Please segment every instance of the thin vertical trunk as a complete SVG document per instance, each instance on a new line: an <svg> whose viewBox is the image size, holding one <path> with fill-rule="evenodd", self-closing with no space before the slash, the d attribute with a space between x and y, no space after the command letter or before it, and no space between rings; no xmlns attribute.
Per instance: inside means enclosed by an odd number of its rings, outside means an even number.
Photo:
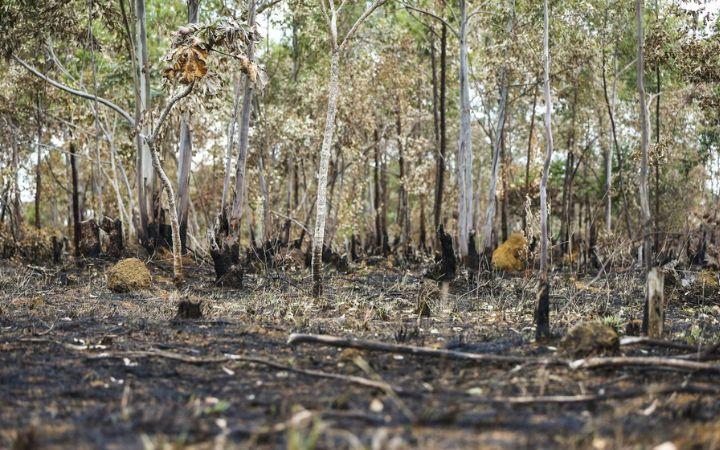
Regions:
<svg viewBox="0 0 720 450"><path fill-rule="evenodd" d="M462 261L466 264L469 251L469 242L470 232L473 227L473 192L472 171L473 163L471 117L471 111L469 87L468 38L468 18L466 0L460 0L460 30L459 34L460 58L459 68L460 90L460 130L458 146L458 164L457 168L459 192L458 205L458 236L459 254Z"/></svg>
<svg viewBox="0 0 720 450"><path fill-rule="evenodd" d="M13 136L12 151L12 165L14 173L13 191L12 224L11 228L15 241L19 241L23 238L22 221L21 196L19 185L19 160L18 156L17 143Z"/></svg>
<svg viewBox="0 0 720 450"><path fill-rule="evenodd" d="M576 77L573 82L573 99L571 109L571 119L567 142L567 154L564 177L562 196L562 206L561 229L560 241L562 254L565 255L571 254L573 250L572 239L572 227L574 215L573 181L574 177L575 161L575 155L574 151L575 143L575 131L578 93L578 81Z"/></svg>
<svg viewBox="0 0 720 450"><path fill-rule="evenodd" d="M262 233L260 234L261 244L263 244L270 238L271 228L272 228L271 223L269 197L269 189L266 180L265 171L264 156L262 151L260 151L258 164L259 174L259 185L262 197Z"/></svg>
<svg viewBox="0 0 720 450"><path fill-rule="evenodd" d="M644 0L636 0L637 44L637 82L639 98L641 137L641 162L639 188L643 240L643 264L648 275L653 261L651 229L651 217L648 186L648 159L649 131L648 114L644 81L644 31L643 26ZM646 287L646 294L643 318L643 332L648 333L649 292Z"/></svg>
<svg viewBox="0 0 720 450"><path fill-rule="evenodd" d="M110 160L112 176L108 178L112 185L115 195L119 214L124 223L126 224L131 234L135 233L130 214L124 203L118 180L116 153L114 142L111 139L109 143L110 147ZM129 199L132 197L132 193L128 192Z"/></svg>
<svg viewBox="0 0 720 450"><path fill-rule="evenodd" d="M177 200L180 231L180 238L183 250L187 248L187 228L190 198L189 186L192 155L192 133L190 125L191 116L189 112L185 112L181 117L178 162L178 196ZM200 0L187 0L188 23L192 24L198 22L199 8Z"/></svg>
<svg viewBox="0 0 720 450"><path fill-rule="evenodd" d="M35 209L35 226L38 230L41 226L40 208L42 187L41 182L41 145L42 135L41 104L39 95L38 93L37 102L37 113L36 117L37 121L37 142L36 151L37 155L36 166L36 176Z"/></svg>
<svg viewBox="0 0 720 450"><path fill-rule="evenodd" d="M233 242L238 242L241 228L241 220L245 203L246 175L246 165L249 146L249 137L250 119L252 108L252 100L254 89L254 85L248 76L244 76L243 102L242 106L240 128L234 199L232 209L230 216L231 236ZM255 23L256 1L250 0L248 7L248 26L251 30ZM247 55L250 61L254 61L254 44L252 41L248 44Z"/></svg>
<svg viewBox="0 0 720 450"><path fill-rule="evenodd" d="M655 252L660 251L660 167L660 163L656 157L654 170L655 186L655 202L654 223L655 227L654 238L654 246ZM660 125L661 127L660 105L661 77L660 67L658 63L655 68L656 80L655 116L655 136L656 152L658 152L659 148L661 132Z"/></svg>
<svg viewBox="0 0 720 450"><path fill-rule="evenodd" d="M408 210L408 197L405 185L405 164L402 134L402 112L399 107L396 113L396 127L398 146L399 179L398 182L399 186L398 197L398 222L400 230L400 245L404 254L407 254L409 242L409 234L410 228Z"/></svg>
<svg viewBox="0 0 720 450"><path fill-rule="evenodd" d="M512 160L512 156L509 149L508 150L509 145L507 142L507 134L504 130L501 134L501 158L503 170L502 175L503 196L502 201L501 222L502 240L503 242L508 239L509 229L508 217L509 213L509 187L510 167Z"/></svg>
<svg viewBox="0 0 720 450"><path fill-rule="evenodd" d="M497 181L499 173L500 157L502 142L501 143L506 116L506 108L508 95L507 76L506 71L503 67L500 78L501 79L500 96L497 121L494 134L491 173L488 190L488 203L486 213L486 218L483 230L483 257L488 260L493 250L493 242L492 238L496 211Z"/></svg>
<svg viewBox="0 0 720 450"><path fill-rule="evenodd" d="M94 139L94 151L95 155L93 167L93 191L97 193L97 209L94 209L94 214L99 224L102 220L105 212L104 208L103 189L104 184L101 179L101 175L104 173L101 164L100 137L101 133L98 112L98 102L96 98L93 103L93 122L95 134ZM97 65L95 55L93 28L93 20L92 9L94 0L88 0L88 39L90 43L92 85L93 91L96 97L98 93L97 72Z"/></svg>
<svg viewBox="0 0 720 450"><path fill-rule="evenodd" d="M328 102L324 134L320 155L320 161L318 171L318 177L315 227L312 245L313 296L317 298L322 294L322 252L325 230L325 218L327 203L327 177L329 165L330 153L334 133L338 94L339 90L339 64L340 56L339 49L334 48L331 54L330 77L328 91ZM334 36L338 35L335 27L332 31ZM337 25L333 15L333 28Z"/></svg>
<svg viewBox="0 0 720 450"><path fill-rule="evenodd" d="M72 181L72 197L71 201L72 205L73 234L74 252L75 257L80 257L80 252L81 228L80 221L81 223L81 218L79 202L78 181L78 175L76 157L76 148L74 143L70 143L70 161Z"/></svg>
<svg viewBox="0 0 720 450"><path fill-rule="evenodd" d="M380 174L380 140L378 130L374 129L374 147L373 184L373 201L375 224L375 245L377 250L381 251L383 247L383 242L381 210L381 199Z"/></svg>
<svg viewBox="0 0 720 450"><path fill-rule="evenodd" d="M491 255L493 250L493 232L496 212L497 182L499 171L502 142L502 137L505 125L508 94L509 89L507 69L504 65L500 70L499 82L500 84L500 98L498 104L497 122L494 133L491 173L488 191L488 202L486 214L486 220L483 229L482 239L483 257L485 261L489 261ZM506 26L506 38L510 39L512 31L514 16L514 0L511 5L512 13L509 17ZM504 53L504 58L507 59L508 53L508 46L506 46Z"/></svg>
<svg viewBox="0 0 720 450"><path fill-rule="evenodd" d="M602 77L604 97L609 116L613 141L613 145L615 149L618 165L617 175L620 188L626 227L628 238L632 238L632 233L629 212L629 206L625 191L624 180L622 176L622 153L619 145L615 120L615 111L616 93L615 84L618 78L617 61L617 43L616 45L614 60L614 74L612 100L608 93L607 82L605 70L605 55L603 51Z"/></svg>
<svg viewBox="0 0 720 450"><path fill-rule="evenodd" d="M538 76L538 81L535 87L531 112L530 125L528 137L528 142L526 163L525 176L524 191L526 196L529 196L530 190L530 170L532 158L532 153L535 119L535 113L537 102L539 80ZM528 236L527 221L527 214L523 211L523 229L527 237Z"/></svg>
<svg viewBox="0 0 720 450"><path fill-rule="evenodd" d="M600 144L604 146L603 154L604 156L605 184L605 225L606 233L610 234L612 230L612 153L611 146L606 139L602 139ZM603 120L603 115L599 113L598 117L600 133L605 133L605 128Z"/></svg>
<svg viewBox="0 0 720 450"><path fill-rule="evenodd" d="M438 231L442 218L442 208L444 188L445 166L445 161L447 145L446 99L447 97L447 39L448 29L444 22L441 27L440 69L439 92L439 147L437 155L434 212L434 228ZM444 7L444 0L440 2Z"/></svg>
<svg viewBox="0 0 720 450"><path fill-rule="evenodd" d="M136 184L138 192L138 206L140 213L141 229L140 238L144 245L149 246L153 244L149 240L156 236L150 236L151 230L155 230L155 213L153 205L154 181L154 174L150 150L138 132L136 139L137 158L136 163ZM133 53L135 58L134 64L136 72L135 83L136 97L135 120L139 124L150 106L151 99L146 25L145 0L135 0L135 45ZM142 126L141 133L147 136L150 132L148 124Z"/></svg>
<svg viewBox="0 0 720 450"><path fill-rule="evenodd" d="M641 137L641 162L639 186L639 190L641 209L641 217L643 233L643 258L645 267L649 267L652 263L651 218L648 184L648 161L649 131L648 114L645 88L644 83L644 54L643 50L644 40L643 20L644 8L644 0L636 0L637 42L637 83L639 98Z"/></svg>
<svg viewBox="0 0 720 450"><path fill-rule="evenodd" d="M544 0L544 28L543 45L544 67L545 126L546 142L546 154L540 186L540 226L541 230L540 249L540 272L537 296L537 304L535 313L536 331L536 339L540 340L549 337L550 333L549 308L548 246L548 219L547 196L547 186L553 149L553 140L551 123L552 119L552 100L550 86L549 22L548 0Z"/></svg>
<svg viewBox="0 0 720 450"><path fill-rule="evenodd" d="M240 78L237 74L234 79L234 97L232 115L228 127L225 161L225 168L221 201L220 210L222 214L226 214L227 201L229 192L232 169L232 151L234 143L237 121L237 116L239 107L240 91Z"/></svg>

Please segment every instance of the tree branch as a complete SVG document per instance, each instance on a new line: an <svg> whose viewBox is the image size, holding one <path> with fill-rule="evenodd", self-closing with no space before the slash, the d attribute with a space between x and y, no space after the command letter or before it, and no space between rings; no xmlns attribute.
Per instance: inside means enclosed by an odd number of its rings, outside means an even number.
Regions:
<svg viewBox="0 0 720 450"><path fill-rule="evenodd" d="M268 9L276 5L282 1L280 0L268 0L268 1L258 7L256 11L256 15L258 15L262 13Z"/></svg>
<svg viewBox="0 0 720 450"><path fill-rule="evenodd" d="M51 85L57 88L74 95L83 98L96 101L114 110L122 116L128 123L131 127L135 128L135 122L131 115L119 106L107 99L78 90L72 88L54 80L43 74L13 53L12 58L31 73L39 78L44 80Z"/></svg>
<svg viewBox="0 0 720 450"><path fill-rule="evenodd" d="M178 101L187 96L191 93L194 87L194 82L186 86L186 88L177 94L169 100L161 114L159 118L158 122L152 131L150 137L146 138L147 144L152 147L158 135L163 123L164 123L171 110Z"/></svg>
<svg viewBox="0 0 720 450"><path fill-rule="evenodd" d="M339 50L342 51L347 43L349 41L360 26L377 8L381 6L387 2L387 0L375 0L371 6L367 8L363 14L359 17L345 36L341 43L340 42Z"/></svg>
<svg viewBox="0 0 720 450"><path fill-rule="evenodd" d="M458 39L460 35L458 31L448 22L443 18L427 10L423 9L401 2L402 5L406 8L420 13L426 15L439 21L445 25Z"/></svg>

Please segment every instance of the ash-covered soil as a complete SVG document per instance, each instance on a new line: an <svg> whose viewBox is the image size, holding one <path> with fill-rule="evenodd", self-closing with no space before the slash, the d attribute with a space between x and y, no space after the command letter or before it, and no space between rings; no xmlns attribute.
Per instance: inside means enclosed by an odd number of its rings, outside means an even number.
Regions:
<svg viewBox="0 0 720 450"><path fill-rule="evenodd" d="M569 327L583 320L602 320L622 331L631 320L641 318L643 289L639 273L618 271L600 277L558 273L553 277L551 321L557 338L541 345L534 343L532 326L535 283L532 274L492 277L471 290L461 281L454 282L446 299L437 298L437 286L421 277L421 272L382 265L356 267L348 274L330 273L325 297L316 300L309 297L309 273L271 270L246 276L246 288L233 290L215 287L210 267L190 263L187 286L177 293L170 282L168 261L149 261L154 288L141 293L115 294L106 289L104 273L111 263L96 259L77 265L39 267L3 260L0 269L0 448L292 448L448 449L453 448L650 448L669 441L679 448L720 448L720 386L717 373L630 367L575 370L564 364L474 362L305 344L290 347L286 341L292 332L317 333L469 352L527 357L559 358L558 341ZM667 339L698 347L719 341L720 302L717 298L692 296L672 286L668 290ZM621 346L620 355L656 356L684 354L687 350L641 345ZM202 301L203 319L183 320L176 318L178 300ZM418 302L430 304L431 317L418 317ZM350 376L376 381L381 387L356 384ZM320 377L316 371L345 377Z"/></svg>

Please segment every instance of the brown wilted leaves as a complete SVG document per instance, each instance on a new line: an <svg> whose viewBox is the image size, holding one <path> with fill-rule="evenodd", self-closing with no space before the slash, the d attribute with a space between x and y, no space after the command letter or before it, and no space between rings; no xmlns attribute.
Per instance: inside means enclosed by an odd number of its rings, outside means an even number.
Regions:
<svg viewBox="0 0 720 450"><path fill-rule="evenodd" d="M208 71L207 66L207 51L198 46L191 45L179 47L171 54L170 59L171 65L165 69L164 75L168 80L180 82L182 84L189 84L204 78Z"/></svg>

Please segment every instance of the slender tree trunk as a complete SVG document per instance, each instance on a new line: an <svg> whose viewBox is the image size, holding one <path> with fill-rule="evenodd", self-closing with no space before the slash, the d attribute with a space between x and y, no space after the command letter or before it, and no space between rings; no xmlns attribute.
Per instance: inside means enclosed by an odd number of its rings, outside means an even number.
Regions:
<svg viewBox="0 0 720 450"><path fill-rule="evenodd" d="M179 152L178 159L178 211L180 230L180 236L182 247L185 250L187 246L187 228L190 198L189 186L192 157L192 133L190 125L191 116L189 112L185 112L182 116L180 126ZM198 22L199 8L200 0L187 0L188 23L191 24Z"/></svg>
<svg viewBox="0 0 720 450"><path fill-rule="evenodd" d="M408 197L405 185L405 169L404 148L402 136L402 110L398 107L396 114L396 125L398 152L399 176L398 182L399 186L398 191L398 222L400 230L400 244L403 254L407 255L410 236L409 212Z"/></svg>
<svg viewBox="0 0 720 450"><path fill-rule="evenodd" d="M604 138L602 141L604 148L603 152L604 158L605 182L605 228L608 235L612 232L612 153L611 146ZM599 114L598 118L599 122L599 128L604 135L605 132L605 126L603 120L603 115Z"/></svg>
<svg viewBox="0 0 720 450"><path fill-rule="evenodd" d="M37 121L37 139L36 154L37 158L36 163L36 180L35 205L35 228L40 229L41 225L40 208L42 187L41 178L41 147L42 133L41 106L40 97L38 93L37 102L37 113L36 117Z"/></svg>
<svg viewBox="0 0 720 450"><path fill-rule="evenodd" d="M374 155L373 178L373 204L375 216L375 243L377 251L382 251L384 246L383 237L382 220L380 172L380 139L377 127L374 131Z"/></svg>
<svg viewBox="0 0 720 450"><path fill-rule="evenodd" d="M266 172L264 161L264 156L261 149L258 160L259 178L259 185L262 197L262 222L261 244L264 244L271 236L272 229L270 211L269 189L266 180L265 172Z"/></svg>
<svg viewBox="0 0 720 450"><path fill-rule="evenodd" d="M641 165L639 185L643 239L643 262L647 276L653 263L651 227L651 216L648 186L648 159L649 131L648 114L644 81L644 29L643 25L644 5L644 0L636 0L637 44L637 81L639 97L641 136ZM643 332L648 333L648 306L649 294L646 290L643 319Z"/></svg>
<svg viewBox="0 0 720 450"><path fill-rule="evenodd" d="M156 214L153 203L154 183L154 173L152 165L152 156L150 150L138 133L136 140L137 155L136 168L136 184L138 192L138 205L140 213L141 228L140 239L146 247L154 244L148 240L156 236L150 236L151 230L156 234L155 218ZM145 0L135 0L135 45L134 54L137 73L136 82L136 99L135 122L140 123L150 106L151 101L149 71L149 63L146 26ZM142 127L141 134L149 135L149 127L146 123Z"/></svg>
<svg viewBox="0 0 720 450"><path fill-rule="evenodd" d="M655 227L654 238L654 246L655 252L660 252L660 198L661 194L660 187L660 167L659 158L656 158L654 170L655 186L655 202L654 223ZM659 64L656 67L656 82L655 115L655 136L656 152L659 152L660 139L661 133L660 99L661 83L661 74Z"/></svg>
<svg viewBox="0 0 720 450"><path fill-rule="evenodd" d="M536 331L536 339L540 340L549 337L550 333L549 308L548 249L549 244L548 239L547 185L553 149L552 122L552 100L550 86L549 22L548 0L544 0L544 35L543 39L544 73L545 121L546 147L546 154L540 186L540 226L541 230L540 249L540 272L537 295L537 305L535 313Z"/></svg>
<svg viewBox="0 0 720 450"><path fill-rule="evenodd" d="M576 116L578 92L578 81L575 77L573 84L573 99L571 109L571 114L570 129L568 133L567 146L567 157L565 167L564 179L562 197L562 203L561 234L560 238L561 242L561 250L564 256L571 254L573 250L572 239L572 227L574 216L574 201L572 188L574 176L575 162L575 155L574 151L575 143L575 134Z"/></svg>
<svg viewBox="0 0 720 450"><path fill-rule="evenodd" d="M22 217L21 198L19 183L19 168L20 168L18 155L17 144L13 136L12 151L12 166L14 170L13 195L12 220L12 226L11 228L13 235L15 241L20 241L23 237L22 223L23 219Z"/></svg>
<svg viewBox="0 0 720 450"><path fill-rule="evenodd" d="M618 162L617 176L622 198L626 229L629 238L632 238L632 232L629 213L629 206L625 191L624 180L622 176L622 153L619 145L615 120L615 109L616 91L613 86L612 101L609 97L605 70L605 55L603 51L602 77L604 97L609 116L613 141L613 145L615 149ZM613 85L614 87L618 77L617 64L617 44L616 46L614 60L614 78Z"/></svg>
<svg viewBox="0 0 720 450"><path fill-rule="evenodd" d="M81 217L79 201L78 182L78 176L76 156L76 148L74 143L70 143L70 161L72 181L72 197L71 202L72 204L74 252L75 257L80 257L81 226Z"/></svg>
<svg viewBox="0 0 720 450"><path fill-rule="evenodd" d="M486 220L483 229L482 242L482 252L485 263L489 269L489 262L493 249L493 232L496 212L497 186L497 182L499 171L501 151L503 142L502 138L504 131L509 87L507 69L504 65L500 70L500 97L498 105L497 120L494 134L492 158L491 173L488 191L488 204L486 212ZM514 1L511 2L511 14L508 19L506 26L506 34L509 39L512 33L514 14ZM507 59L508 51L506 46L504 53L504 58Z"/></svg>
<svg viewBox="0 0 720 450"><path fill-rule="evenodd" d="M238 158L237 162L234 200L230 217L231 235L233 243L239 242L241 222L245 200L246 178L246 165L249 146L249 138L250 118L252 110L252 99L254 90L254 86L249 77L244 76L244 89L239 136ZM248 6L248 27L252 28L255 23L256 0L250 0ZM254 44L252 41L248 44L247 55L251 62L254 60Z"/></svg>
<svg viewBox="0 0 720 450"><path fill-rule="evenodd" d="M447 97L447 37L448 31L447 26L443 23L441 27L439 98L439 146L437 152L435 194L433 215L434 217L434 229L438 231L442 218L442 208L444 188L445 170L445 161L447 145L446 99Z"/></svg>
<svg viewBox="0 0 720 450"><path fill-rule="evenodd" d="M508 240L509 230L508 216L510 212L509 199L509 187L510 167L512 159L507 141L508 134L504 130L501 134L501 158L503 171L502 172L502 181L503 191L502 202L501 221L502 241Z"/></svg>
<svg viewBox="0 0 720 450"><path fill-rule="evenodd" d="M526 162L524 191L526 196L529 196L530 190L530 170L532 158L532 152L535 121L535 113L537 102L539 81L539 77L533 95L533 102L531 112L531 118L528 139L527 155ZM529 231L527 227L527 220L528 218L526 212L523 212L523 229L526 236L529 236Z"/></svg>
<svg viewBox="0 0 720 450"><path fill-rule="evenodd" d="M226 212L227 202L229 192L232 169L232 151L235 139L235 135L236 129L240 95L240 78L237 74L234 78L234 97L232 115L228 127L225 161L225 169L223 183L223 188L221 200L220 210L223 214Z"/></svg>
<svg viewBox="0 0 720 450"><path fill-rule="evenodd" d="M486 213L486 219L484 224L482 237L483 241L483 258L488 262L493 250L493 241L492 239L496 212L497 182L499 172L503 130L505 125L507 100L508 96L507 73L503 67L500 78L501 82L499 103L497 121L494 134L491 173L488 190L488 203Z"/></svg>
<svg viewBox="0 0 720 450"><path fill-rule="evenodd" d="M639 185L639 190L641 209L641 216L643 231L643 255L644 265L649 268L652 263L651 216L649 199L648 180L649 168L648 160L649 132L648 115L645 86L644 85L644 53L643 49L644 43L643 14L644 16L644 0L636 0L637 42L637 81L639 98L641 137L641 165Z"/></svg>
<svg viewBox="0 0 720 450"><path fill-rule="evenodd" d="M107 176L112 185L118 207L118 212L122 221L126 224L129 234L134 234L134 229L130 215L124 203L118 179L115 143L111 139L109 143L110 149L110 160L112 177ZM128 191L128 198L132 198L132 193ZM133 211L131 207L129 211Z"/></svg>
<svg viewBox="0 0 720 450"><path fill-rule="evenodd" d="M312 245L313 296L317 298L322 294L322 253L325 229L325 217L327 205L327 178L330 155L335 125L335 119L339 89L339 64L340 56L339 49L334 48L331 54L330 77L328 91L328 102L325 127L320 155L320 162L318 170L318 178L315 227Z"/></svg>
<svg viewBox="0 0 720 450"><path fill-rule="evenodd" d="M157 173L162 183L168 199L169 209L168 208L171 224L172 235L173 265L174 281L177 286L183 283L182 263L182 246L180 238L180 225L177 213L177 206L175 200L175 196L173 188L169 178L162 167L158 151L151 145L151 150L153 166Z"/></svg>
<svg viewBox="0 0 720 450"><path fill-rule="evenodd" d="M469 87L468 41L468 18L466 0L459 0L460 10L460 31L459 35L460 57L459 69L460 87L460 130L458 146L458 164L457 168L459 193L458 204L458 236L459 254L462 261L466 264L469 251L469 240L470 232L473 227L473 188L472 173L473 163L471 117L471 111Z"/></svg>

